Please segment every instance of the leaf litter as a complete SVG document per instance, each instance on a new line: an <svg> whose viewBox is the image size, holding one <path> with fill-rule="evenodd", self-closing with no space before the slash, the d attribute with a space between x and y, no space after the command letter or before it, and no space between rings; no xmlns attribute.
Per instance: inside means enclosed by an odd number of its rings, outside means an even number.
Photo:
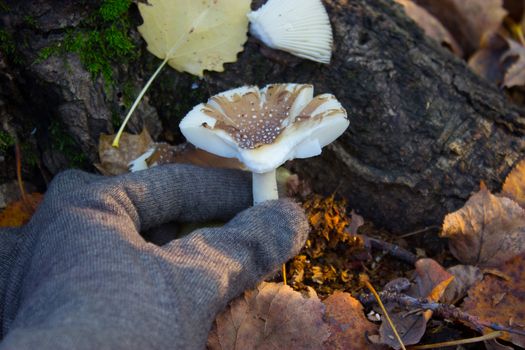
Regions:
<svg viewBox="0 0 525 350"><path fill-rule="evenodd" d="M345 201L336 199L335 195L324 197L312 193L308 186L295 175L288 175L287 185L289 194L302 202L309 219L311 230L307 243L301 252L287 264L291 286L265 282L256 289L233 301L223 314L217 317L208 345L210 349L271 348L347 348L349 344L359 344L360 348L367 349L381 348L385 344L394 348L400 348L387 323L382 322L380 327L368 320L364 314L371 308L364 308L358 300L352 297L361 291L357 278L358 272L365 271L375 277L375 283L383 288L383 293L388 293L392 287L399 295L443 303L450 306L459 303L480 279L483 273L474 264L481 266L496 266L497 262L506 260L480 243L479 235L491 232L503 235L495 241L504 241L509 231L497 229L498 225L513 229L516 224L501 224L521 219L521 207L510 198L493 195L484 187L477 193L458 212L449 214L453 219L445 219L443 232L450 232L451 227L468 228L470 240L477 241L482 253L473 255L464 243L454 242L454 237L449 237L450 251L456 251L458 260L468 265L452 267L448 272L437 262L431 259L420 259L416 262L413 280L398 278L400 274L409 276L410 267L392 260L382 265L366 244L361 233L371 233L369 225L358 214L347 215ZM432 316L432 311L401 303L391 298L387 304L395 325L406 344L418 344L428 331L428 324ZM158 152L172 152L168 160L161 161L159 156L150 156L149 166L174 162L185 162L203 165L221 166L223 160L211 160L176 146L152 143ZM503 193L513 198L521 198L523 163L508 176ZM351 320L342 322L342 308ZM498 276L497 267L490 272L490 276ZM371 229L373 233L381 235L381 230ZM382 238L392 238L388 232ZM521 249L517 243L515 252ZM314 331L308 331L315 324ZM492 215L499 220L494 222ZM390 271L385 276L385 269Z"/></svg>
<svg viewBox="0 0 525 350"><path fill-rule="evenodd" d="M525 7L523 0L442 0L438 1L430 0L395 0L404 7L405 13L421 27L427 36L439 42L457 56L462 57L474 72L496 85L502 88L513 102L523 105L525 101Z"/></svg>
<svg viewBox="0 0 525 350"><path fill-rule="evenodd" d="M450 249L458 260L466 265L455 266L447 271L436 261L429 259L418 259L412 280L393 278L409 274L409 267L370 250L356 232L370 232L369 224L357 215L347 217L345 201L335 199L335 195L323 197L310 193L297 177L290 181L290 194L299 196L307 212L312 229L307 246L287 266L292 276L292 287L266 282L232 302L225 312L217 317L209 342L210 348L298 348L353 348L382 348L380 344L371 344L366 336L378 333L378 327L364 316L367 310L345 289L355 295L361 291L356 280L357 271L367 271L386 294L392 288L396 293L454 305L460 303L469 293L460 309L484 320L486 324L497 323L522 330L525 323L522 312L525 303L523 229L525 159L507 177L501 194L495 196L483 186L459 211L449 214L443 225L443 235L448 237ZM476 71L504 87L519 87L525 85L522 66L525 55L521 33L524 27L523 5L518 15L506 5L514 1L474 0L467 2L448 0L442 1L418 0L417 4L426 12L417 22L431 26L424 31L451 48L458 55L467 55ZM149 136L141 133L134 142L130 134L129 144L112 153L110 136L101 138L99 147L101 162L95 166L104 174L113 175L128 172L129 163L153 146L155 150L147 160L148 167L177 161L203 165L214 162L195 150L181 152L177 147L153 142ZM419 342L432 315L428 310L419 310L398 304L392 307L393 315L402 315L413 322L407 327L403 326L404 319L397 323L408 342ZM523 335L506 332L502 339L523 347ZM388 326L382 322L382 341L388 343L391 338ZM443 19L447 5L453 16L457 27ZM494 250L489 243L494 242L505 249L506 255ZM385 239L390 235L374 228L373 233ZM199 76L207 67L189 67ZM479 267L490 266L493 270L485 275ZM476 247L475 254L467 246L471 243ZM214 62L216 68L222 69L222 63ZM224 164L221 159L212 166ZM509 26L508 17L513 21Z"/></svg>

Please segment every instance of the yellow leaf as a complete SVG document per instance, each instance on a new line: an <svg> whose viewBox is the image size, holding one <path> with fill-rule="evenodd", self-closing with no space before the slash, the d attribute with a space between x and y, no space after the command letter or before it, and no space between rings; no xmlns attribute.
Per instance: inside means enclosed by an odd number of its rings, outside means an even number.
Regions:
<svg viewBox="0 0 525 350"><path fill-rule="evenodd" d="M243 49L243 45L247 39L248 19L246 15L250 10L250 0L208 0L204 1L188 0L149 0L149 4L139 3L139 9L144 21L138 29L141 34L148 44L148 50L156 56L164 60L168 59L168 64L178 71L184 71L202 77L204 70L223 71L223 63L236 61L237 54Z"/></svg>

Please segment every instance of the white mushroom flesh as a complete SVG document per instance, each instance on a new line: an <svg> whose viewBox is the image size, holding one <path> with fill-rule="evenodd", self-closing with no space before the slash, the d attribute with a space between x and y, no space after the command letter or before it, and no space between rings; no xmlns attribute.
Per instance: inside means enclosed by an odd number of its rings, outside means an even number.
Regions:
<svg viewBox="0 0 525 350"><path fill-rule="evenodd" d="M334 140L342 134L349 124L345 110L333 95L325 94L313 97L313 86L306 84L272 84L260 90L256 87L244 87L228 91L210 98L207 104L199 104L181 121L180 127L184 136L197 147L224 157L237 157L251 172L262 173L271 171L289 159L310 157L321 153L321 148Z"/></svg>

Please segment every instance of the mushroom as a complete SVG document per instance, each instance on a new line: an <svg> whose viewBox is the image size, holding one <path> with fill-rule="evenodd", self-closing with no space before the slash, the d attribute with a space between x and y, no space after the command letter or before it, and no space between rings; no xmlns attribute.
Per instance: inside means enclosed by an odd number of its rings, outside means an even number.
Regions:
<svg viewBox="0 0 525 350"><path fill-rule="evenodd" d="M257 10L249 13L248 17L251 23L250 33L271 48L278 49L288 52L300 57L327 64L330 62L333 38L329 18L321 0L270 0Z"/></svg>
<svg viewBox="0 0 525 350"><path fill-rule="evenodd" d="M223 92L210 98L207 103L202 103L194 107L182 120L179 126L186 139L197 147L214 154L228 158L237 158L253 175L253 195L255 204L265 201L278 198L275 170L287 160L312 157L320 154L322 147L332 142L343 133L349 124L345 110L332 94L324 94L313 97L313 86L308 84L271 84L260 90L254 86L245 86Z"/></svg>

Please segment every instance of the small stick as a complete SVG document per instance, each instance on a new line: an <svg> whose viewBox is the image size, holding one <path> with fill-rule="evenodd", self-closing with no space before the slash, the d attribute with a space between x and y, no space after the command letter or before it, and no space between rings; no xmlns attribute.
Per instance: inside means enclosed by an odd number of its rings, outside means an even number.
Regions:
<svg viewBox="0 0 525 350"><path fill-rule="evenodd" d="M283 281L283 285L287 285L287 281L286 268L286 264L282 264L282 273Z"/></svg>
<svg viewBox="0 0 525 350"><path fill-rule="evenodd" d="M16 168L17 180L23 203L27 203L27 199L26 192L24 187L22 178L21 159L21 152L19 142L18 144L18 140L15 144L15 148Z"/></svg>
<svg viewBox="0 0 525 350"><path fill-rule="evenodd" d="M394 292L385 291L380 293L379 292L381 299L387 302L392 302L410 308L416 308L433 311L434 315L446 319L465 322L473 326L477 332L482 333L484 328L489 328L498 331L502 331L525 336L525 330L521 330L505 326L497 323L489 322L485 322L481 320L476 316L471 315L465 312L453 305L431 302L425 299L420 299L403 294ZM358 297L362 304L366 306L375 303L376 301L375 295L362 295Z"/></svg>
<svg viewBox="0 0 525 350"><path fill-rule="evenodd" d="M379 250L385 251L390 255L398 259L408 263L414 265L417 260L417 256L409 251L397 245L390 243L384 241L376 238L372 238L364 235L358 235L365 241L365 245L369 245L373 248Z"/></svg>
<svg viewBox="0 0 525 350"><path fill-rule="evenodd" d="M410 350L434 349L443 347L459 345L473 343L494 339L502 336L503 332L499 331L495 331L489 333L482 336L475 337L450 341L435 343L431 344L419 345L409 347Z"/></svg>
<svg viewBox="0 0 525 350"><path fill-rule="evenodd" d="M435 226L428 226L418 230L411 232L398 236L400 238L404 238L408 237L422 233L426 232L433 229L439 228L439 226Z"/></svg>
<svg viewBox="0 0 525 350"><path fill-rule="evenodd" d="M393 323L386 309L383 304L381 299L379 295L369 281L367 276L362 274L360 276L360 281L371 291L380 307L382 310L395 336L400 345L401 349L406 350L406 348Z"/></svg>

